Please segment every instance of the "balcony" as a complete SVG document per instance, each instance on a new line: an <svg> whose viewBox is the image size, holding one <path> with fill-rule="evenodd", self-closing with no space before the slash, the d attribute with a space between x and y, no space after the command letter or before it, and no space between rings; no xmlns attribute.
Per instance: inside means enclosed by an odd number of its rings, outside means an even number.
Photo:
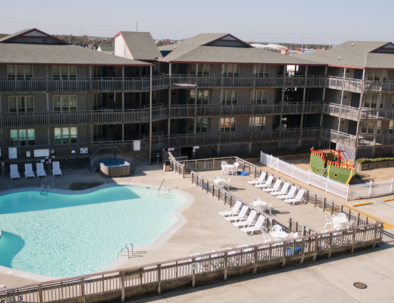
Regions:
<svg viewBox="0 0 394 303"><path fill-rule="evenodd" d="M360 93L364 91L367 92L394 92L394 80L378 81L365 81L357 79L352 79L339 77L327 76L326 86L327 88L340 90L344 89L346 91Z"/></svg>
<svg viewBox="0 0 394 303"><path fill-rule="evenodd" d="M301 87L305 86L309 87L324 87L325 81L325 76L296 76L290 77L286 76L260 77L225 77L220 75L206 76L184 75L171 75L171 88L193 88L197 87L206 88L219 88L223 87L225 88L229 87L233 88L240 87Z"/></svg>
<svg viewBox="0 0 394 303"><path fill-rule="evenodd" d="M304 114L321 113L323 105L321 102L309 102L301 103L303 102L295 103L284 102L282 103L255 105L239 105L227 106L207 104L208 105L171 105L170 112L170 117L173 118L211 117L216 116L244 116L253 115L298 114L306 113Z"/></svg>
<svg viewBox="0 0 394 303"><path fill-rule="evenodd" d="M323 127L321 134L321 138L339 144L351 147L353 148L360 147L392 145L394 145L394 135L360 135L357 139L357 137L349 134L333 130L325 129Z"/></svg>
<svg viewBox="0 0 394 303"><path fill-rule="evenodd" d="M324 104L323 109L323 113L326 114L355 121L362 120L389 120L394 119L394 109L379 109L359 108L332 103Z"/></svg>

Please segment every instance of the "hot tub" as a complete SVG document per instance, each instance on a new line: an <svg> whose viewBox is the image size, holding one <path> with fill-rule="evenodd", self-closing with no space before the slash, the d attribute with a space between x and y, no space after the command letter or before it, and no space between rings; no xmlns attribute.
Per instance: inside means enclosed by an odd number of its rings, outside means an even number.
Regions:
<svg viewBox="0 0 394 303"><path fill-rule="evenodd" d="M100 163L100 169L102 173L109 177L119 177L126 176L130 175L130 163L124 160L120 159L108 159L101 162Z"/></svg>

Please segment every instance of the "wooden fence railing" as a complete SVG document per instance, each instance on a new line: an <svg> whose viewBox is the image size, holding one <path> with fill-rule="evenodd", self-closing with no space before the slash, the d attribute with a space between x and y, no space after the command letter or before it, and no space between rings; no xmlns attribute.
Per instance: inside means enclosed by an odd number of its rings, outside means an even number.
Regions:
<svg viewBox="0 0 394 303"><path fill-rule="evenodd" d="M240 248L222 250L214 253L207 253L196 256L189 256L177 259L116 270L34 284L21 287L3 290L0 293L0 302L15 302L46 303L65 301L72 303L83 302L89 302L93 303L119 300L123 302L128 298L156 292L160 294L164 289L166 291L190 285L193 287L221 279L226 280L230 276L249 273L255 274L268 267L284 267L288 264L297 262L301 264L310 260L316 261L317 257L330 256L337 253L352 252L356 249L374 247L382 240L383 228L382 222L368 225L318 234L313 234L293 239L267 243L262 243Z"/></svg>

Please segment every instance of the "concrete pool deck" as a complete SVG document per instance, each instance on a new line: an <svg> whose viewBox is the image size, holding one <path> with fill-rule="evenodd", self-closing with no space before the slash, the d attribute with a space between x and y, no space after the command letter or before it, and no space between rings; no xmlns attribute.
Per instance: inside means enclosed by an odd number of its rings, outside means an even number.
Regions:
<svg viewBox="0 0 394 303"><path fill-rule="evenodd" d="M327 261L323 260L313 263L308 262L303 266L270 272L240 279L234 279L222 284L218 284L213 287L208 286L165 294L161 296L145 298L139 302L159 301L166 302L191 302L196 301L235 302L246 299L251 302L296 302L300 300L312 302L328 300L336 302L367 302L371 298L389 301L394 297L392 286L394 282L393 250L394 239L393 230L386 230L384 239L385 243L381 243L378 249L331 259ZM49 177L42 180L53 188L69 190L71 184L78 182L117 183L133 182L159 186L164 178L166 182L166 188L177 188L193 196L195 201L181 213L188 221L158 248L136 248L140 252L133 258L122 257L124 261L119 260L118 268L137 266L186 256L191 253L198 253L246 244L261 243L264 237L260 234L248 236L224 220L217 213L228 207L191 183L190 174L183 179L173 172L163 172L161 165L137 166L133 177L115 178L106 178L98 173L92 173L86 170L82 171L65 172L63 177ZM274 201L274 219L288 224L288 217L291 216L306 224L319 229L324 226L324 213L307 205L290 206L280 201ZM254 196L259 196L264 200L263 192L248 185L246 181L252 179L245 177L225 176L231 179L232 193L247 202L251 202ZM20 286L36 282L33 276L17 277L11 274L0 274L0 285L5 284L9 288ZM5 180L1 177L0 188L1 192L10 188L37 187L40 183L38 179ZM365 290L358 290L351 285L355 282L365 282L369 287ZM198 172L210 178L221 172Z"/></svg>

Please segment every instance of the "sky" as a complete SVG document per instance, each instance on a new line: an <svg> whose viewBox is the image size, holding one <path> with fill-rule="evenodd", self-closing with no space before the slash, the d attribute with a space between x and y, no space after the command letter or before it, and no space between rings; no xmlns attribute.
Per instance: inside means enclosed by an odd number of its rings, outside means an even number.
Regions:
<svg viewBox="0 0 394 303"><path fill-rule="evenodd" d="M129 0L68 0L64 1L32 0L0 0L0 8L2 12L0 20L0 33L12 33L28 28L37 28L49 34L66 34L111 37L120 31L135 31L138 21L138 31L151 32L154 39L185 39L200 33L230 33L246 42L274 42L328 44L339 44L348 40L394 41L392 14L394 7L394 0L340 0L269 0L168 0L164 1L150 0L139 1Z"/></svg>

